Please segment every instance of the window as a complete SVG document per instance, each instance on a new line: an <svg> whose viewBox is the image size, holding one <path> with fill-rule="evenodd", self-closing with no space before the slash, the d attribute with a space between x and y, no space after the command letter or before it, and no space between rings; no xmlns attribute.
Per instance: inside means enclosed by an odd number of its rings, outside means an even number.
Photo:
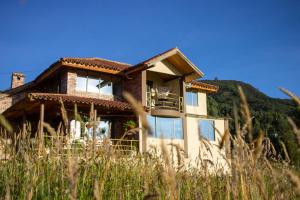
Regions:
<svg viewBox="0 0 300 200"><path fill-rule="evenodd" d="M110 129L111 123L109 120L102 120L97 122L97 126L95 128L95 135L96 139L102 140L101 139L109 138L110 136L110 131L111 133ZM88 126L87 131L88 138L93 138L93 127Z"/></svg>
<svg viewBox="0 0 300 200"><path fill-rule="evenodd" d="M199 121L199 128L200 134L199 132L200 138L203 137L208 140L211 141L215 141L215 129L214 120L207 120L202 119L200 120Z"/></svg>
<svg viewBox="0 0 300 200"><path fill-rule="evenodd" d="M198 93L196 92L186 92L186 104L192 106L198 106Z"/></svg>
<svg viewBox="0 0 300 200"><path fill-rule="evenodd" d="M101 80L100 81L100 85L99 83L100 91L101 94L110 95L113 93L112 90L112 83L107 81Z"/></svg>
<svg viewBox="0 0 300 200"><path fill-rule="evenodd" d="M91 125L87 122L84 127L81 127L81 125L80 121L72 120L71 119L70 126L71 138L74 140L79 139L83 136L87 137L90 139L94 138L93 137L93 133L94 129L92 125ZM106 139L104 138L109 138L111 133L111 121L109 120L100 120L99 122L98 120L95 129L95 135L97 140Z"/></svg>
<svg viewBox="0 0 300 200"><path fill-rule="evenodd" d="M70 123L70 128L71 138L74 139L80 139L81 135L81 126L80 121L72 120Z"/></svg>
<svg viewBox="0 0 300 200"><path fill-rule="evenodd" d="M79 91L86 91L87 87L87 79L88 78L84 77L77 76L76 83L76 90Z"/></svg>
<svg viewBox="0 0 300 200"><path fill-rule="evenodd" d="M81 91L85 92L98 93L106 95L112 95L113 93L113 88L112 83L113 82L104 80L97 78L89 77L85 77L77 76L76 83L76 91Z"/></svg>
<svg viewBox="0 0 300 200"><path fill-rule="evenodd" d="M160 117L148 116L148 121L151 128L151 133L149 134L153 137L157 138L172 139L183 139L182 120L181 118L168 118Z"/></svg>
<svg viewBox="0 0 300 200"><path fill-rule="evenodd" d="M88 87L87 86L87 91L93 93L99 93L100 89L99 91L99 79L95 78L88 77L87 83Z"/></svg>

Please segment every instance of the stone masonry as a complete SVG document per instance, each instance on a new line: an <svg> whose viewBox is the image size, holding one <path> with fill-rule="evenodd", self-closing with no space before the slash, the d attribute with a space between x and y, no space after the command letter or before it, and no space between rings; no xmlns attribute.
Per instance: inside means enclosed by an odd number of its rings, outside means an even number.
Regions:
<svg viewBox="0 0 300 200"><path fill-rule="evenodd" d="M16 72L12 74L11 83L11 88L15 88L20 86L23 85L24 85L25 81L25 75L22 73L18 73Z"/></svg>

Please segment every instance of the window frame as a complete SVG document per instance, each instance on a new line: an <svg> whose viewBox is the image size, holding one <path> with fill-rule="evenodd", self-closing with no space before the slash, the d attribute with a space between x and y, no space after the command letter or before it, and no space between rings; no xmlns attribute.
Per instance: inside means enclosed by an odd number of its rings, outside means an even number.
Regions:
<svg viewBox="0 0 300 200"><path fill-rule="evenodd" d="M198 92L196 91L186 91L186 96L185 94L186 101L186 105L196 107L200 106L199 105L199 101ZM191 97L191 105L190 102L188 100L189 97ZM192 96L189 96L190 95Z"/></svg>
<svg viewBox="0 0 300 200"><path fill-rule="evenodd" d="M87 90L87 76L78 76L77 74L76 81L76 85L75 90L79 92L86 92ZM79 77L81 79L85 79L85 86L84 84L85 88L84 90L79 89L78 84L79 86L78 81Z"/></svg>
<svg viewBox="0 0 300 200"><path fill-rule="evenodd" d="M170 139L175 139L184 140L183 120L182 118L178 118L162 117L149 115L148 114L147 119L151 128L151 132L149 135L149 137L156 138ZM161 122L158 122L158 119L165 119L172 120L172 134L164 134L159 130L158 124L161 124ZM176 125L179 121L180 123L180 127L181 131L180 137L176 137L180 134L177 134L178 129L179 125L177 128ZM150 119L148 118L151 117ZM154 124L154 128L153 126Z"/></svg>
<svg viewBox="0 0 300 200"><path fill-rule="evenodd" d="M199 139L204 138L209 141L213 142L216 141L216 135L215 124L215 120L211 119L199 119L198 122L198 133ZM205 133L205 129L204 131L202 130L203 126L202 124L201 126L201 122L205 121L212 122L209 126L210 127L206 127L204 128L208 128L210 132L212 130L213 134L212 132L212 139L209 132L206 134L203 134L203 132Z"/></svg>
<svg viewBox="0 0 300 200"><path fill-rule="evenodd" d="M106 94L101 92L101 88L99 86L98 91L98 92L89 91L89 80L96 80L98 81L98 85L102 84L101 83L101 81L106 81L108 80L103 79L99 78L98 78L94 76L90 76L86 75L87 76L77 75L76 80L76 84L75 91L78 92L83 92L96 94L107 95L114 95L113 92L113 83L114 82L110 81L107 82L110 82L111 92L111 94ZM80 90L78 87L78 78L86 79L85 80L85 90Z"/></svg>

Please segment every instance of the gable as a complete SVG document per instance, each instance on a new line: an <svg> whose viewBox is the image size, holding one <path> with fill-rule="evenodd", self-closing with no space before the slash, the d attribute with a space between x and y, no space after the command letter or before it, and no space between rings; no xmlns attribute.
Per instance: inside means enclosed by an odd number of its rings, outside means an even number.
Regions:
<svg viewBox="0 0 300 200"><path fill-rule="evenodd" d="M204 74L177 48L174 48L167 51L157 55L132 67L125 70L125 75L129 75L130 74L138 71L149 70L152 68L156 68L152 70L163 70L159 68L163 68L169 73L173 73L177 72L183 76L186 82L189 82L197 79L203 77ZM162 63L168 67L169 69L164 68L161 64L155 65L158 63ZM171 69L169 64L174 67ZM170 63L168 64L165 63ZM176 71L173 70L175 69Z"/></svg>
<svg viewBox="0 0 300 200"><path fill-rule="evenodd" d="M161 61L160 61L156 63L155 63L153 67L148 69L148 71L150 71L162 73L171 75L180 76L182 75L176 68L174 65L169 62L165 60Z"/></svg>

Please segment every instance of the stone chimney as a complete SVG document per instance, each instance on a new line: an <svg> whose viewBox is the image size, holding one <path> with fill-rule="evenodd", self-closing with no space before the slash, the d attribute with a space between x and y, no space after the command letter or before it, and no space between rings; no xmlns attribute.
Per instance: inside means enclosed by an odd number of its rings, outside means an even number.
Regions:
<svg viewBox="0 0 300 200"><path fill-rule="evenodd" d="M19 73L15 72L13 74L12 72L11 83L11 87L12 89L20 86L24 85L25 81L25 75L23 73Z"/></svg>

